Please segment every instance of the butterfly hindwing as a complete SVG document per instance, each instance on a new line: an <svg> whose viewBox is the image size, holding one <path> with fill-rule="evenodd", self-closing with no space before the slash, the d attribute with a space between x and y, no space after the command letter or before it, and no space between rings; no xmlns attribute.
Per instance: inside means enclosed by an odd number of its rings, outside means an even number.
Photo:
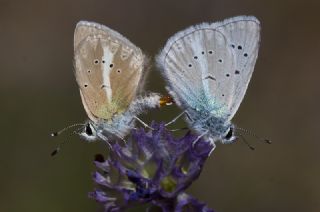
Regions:
<svg viewBox="0 0 320 212"><path fill-rule="evenodd" d="M228 120L231 120L238 109L242 101L245 94L254 69L254 68L258 54L260 39L260 23L255 17L249 16L238 16L212 25L218 31L225 35L228 40L228 45L225 47L233 49L233 57L236 65L231 69L224 69L224 75L225 81L216 91L212 91L213 96L221 97L224 95L225 99L221 99L227 106L229 113Z"/></svg>

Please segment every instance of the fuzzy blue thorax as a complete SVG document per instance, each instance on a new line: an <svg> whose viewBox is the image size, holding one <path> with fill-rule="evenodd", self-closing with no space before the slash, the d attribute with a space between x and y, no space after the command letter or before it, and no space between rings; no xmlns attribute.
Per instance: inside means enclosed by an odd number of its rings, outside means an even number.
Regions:
<svg viewBox="0 0 320 212"><path fill-rule="evenodd" d="M188 122L191 128L195 130L197 133L201 135L202 133L207 132L206 136L204 137L208 137L214 141L221 140L225 136L232 125L231 124L231 123L222 118L218 118L210 113L211 112L207 110L203 110L201 111L188 113L190 113L191 121L189 120Z"/></svg>

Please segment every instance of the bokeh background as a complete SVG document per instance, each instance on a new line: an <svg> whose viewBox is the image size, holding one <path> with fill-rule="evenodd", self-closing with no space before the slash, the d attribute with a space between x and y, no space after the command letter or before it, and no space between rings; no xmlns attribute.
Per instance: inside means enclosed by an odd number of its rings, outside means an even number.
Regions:
<svg viewBox="0 0 320 212"><path fill-rule="evenodd" d="M208 203L210 207L220 212L243 211L273 212L278 211L320 211L320 166L319 118L320 98L319 92L320 68L319 50L320 46L320 1L274 0L157 0L114 1L106 0L74 0L70 1L58 0L51 1L35 0L0 0L0 90L1 98L0 189L0 211L44 211L48 212L65 211L96 211L98 207L94 201L87 198L87 193L95 188L90 177L94 167L92 161L95 153L105 153L105 145L97 143L86 144L76 136L68 138L67 134L54 139L50 137L49 133L74 123L86 121L87 117L83 108L73 73L73 33L76 23L80 20L90 20L104 24L120 32L141 48L152 58L165 43L166 39L181 29L196 23L217 21L234 15L254 15L259 18L262 24L262 42L254 74L246 96L234 120L237 125L274 140L272 145L264 144L249 136L246 139L257 148L253 152L241 142L230 145L219 145L207 162L198 181L192 185L189 191L198 198ZM147 121L156 120L170 121L179 111L175 106L151 112L142 118ZM165 93L163 80L153 67L145 89ZM50 153L58 144L67 139L69 144L65 145L57 157L51 158ZM185 126L181 120L176 126Z"/></svg>

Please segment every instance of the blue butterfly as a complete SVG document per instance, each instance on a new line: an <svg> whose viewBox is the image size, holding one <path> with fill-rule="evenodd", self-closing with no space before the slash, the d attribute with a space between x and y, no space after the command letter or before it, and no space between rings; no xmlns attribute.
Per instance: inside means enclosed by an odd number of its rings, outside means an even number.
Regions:
<svg viewBox="0 0 320 212"><path fill-rule="evenodd" d="M158 66L167 82L167 90L173 98L177 105L184 111L168 124L172 123L185 114L187 115L187 121L191 128L197 132L199 136L195 142L202 137L208 139L214 147L216 141L220 141L225 144L234 142L237 138L235 134L235 126L230 122L237 111L244 96L254 69L258 53L260 38L260 23L255 17L249 16L239 16L227 19L221 22L209 23L204 23L190 27L177 33L168 40L165 46L156 58Z"/></svg>

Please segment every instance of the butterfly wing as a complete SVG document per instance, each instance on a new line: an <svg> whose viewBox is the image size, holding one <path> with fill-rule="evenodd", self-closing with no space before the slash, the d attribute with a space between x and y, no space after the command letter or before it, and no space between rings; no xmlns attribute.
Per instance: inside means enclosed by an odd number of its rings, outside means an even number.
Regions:
<svg viewBox="0 0 320 212"><path fill-rule="evenodd" d="M219 101L224 102L228 109L229 113L228 120L232 119L239 107L243 99L252 75L258 54L260 39L260 22L254 17L241 16L237 17L231 18L219 23L212 24L213 28L225 35L228 41L226 48L231 48L233 53L232 56L235 63L234 67L231 69L224 69L222 73L221 84L216 86L211 84L212 95L219 97ZM216 73L215 69L211 69L212 74Z"/></svg>
<svg viewBox="0 0 320 212"><path fill-rule="evenodd" d="M259 41L259 34L260 28L258 20L253 17L239 16L224 21L211 24L206 23L190 27L178 33L168 40L166 45L157 58L157 61L163 74L168 82L169 89L182 107L187 108L192 108L198 110L207 110L216 117L220 117L229 120L233 117L243 98L251 76L257 56Z"/></svg>
<svg viewBox="0 0 320 212"><path fill-rule="evenodd" d="M75 74L84 107L90 119L95 122L99 119L109 120L115 115L124 112L128 107L135 97L141 83L144 65L144 56L141 50L120 34L102 25L92 22L80 21L76 27L74 35L74 48Z"/></svg>

